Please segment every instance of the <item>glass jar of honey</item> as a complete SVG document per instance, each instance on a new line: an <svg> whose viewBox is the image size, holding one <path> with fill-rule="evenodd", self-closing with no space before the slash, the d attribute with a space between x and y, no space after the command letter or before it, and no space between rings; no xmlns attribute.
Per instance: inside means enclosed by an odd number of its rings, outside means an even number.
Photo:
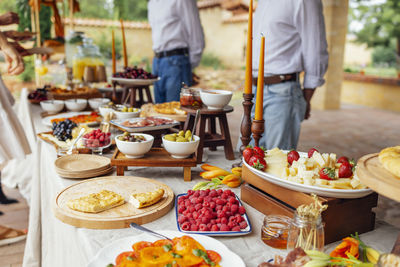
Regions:
<svg viewBox="0 0 400 267"><path fill-rule="evenodd" d="M289 229L292 221L289 217L281 215L270 215L264 217L263 225L261 231L261 238L264 243L271 247L279 249L287 249L287 241Z"/></svg>

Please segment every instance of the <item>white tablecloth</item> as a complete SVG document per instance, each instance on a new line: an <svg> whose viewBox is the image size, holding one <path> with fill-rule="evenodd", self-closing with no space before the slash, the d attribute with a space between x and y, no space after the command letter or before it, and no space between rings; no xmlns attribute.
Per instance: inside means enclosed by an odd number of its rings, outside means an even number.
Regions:
<svg viewBox="0 0 400 267"><path fill-rule="evenodd" d="M136 231L131 229L97 230L78 228L65 224L54 217L52 212L55 196L64 188L79 180L65 179L61 178L56 174L53 163L56 158L54 147L39 140L36 146L32 172L33 176L31 183L30 202L29 229L24 258L23 266L39 267L62 266L85 266L101 248L113 241L122 237L140 234ZM272 249L263 243L260 238L261 225L264 215L248 205L244 204L253 227L253 233L240 237L221 237L217 238L245 261L247 266L256 266L263 261L270 259L276 254L286 255L286 251ZM176 195L185 192L201 179L195 174L201 171L199 167L192 169L193 182L183 182L182 168L131 168L124 174L156 179L169 185ZM393 227L377 221L376 230L362 235L362 239L368 244L372 245L380 251L390 251L396 239L398 230ZM177 230L174 210L172 210L162 218L144 225L154 230ZM226 161L222 149L216 152L209 152L209 162L221 167L229 168L233 161ZM38 116L39 110L34 108L35 123L40 123ZM44 130L43 126L36 125L38 130ZM239 189L234 189L235 193L239 194ZM327 247L328 251L332 248L333 244Z"/></svg>

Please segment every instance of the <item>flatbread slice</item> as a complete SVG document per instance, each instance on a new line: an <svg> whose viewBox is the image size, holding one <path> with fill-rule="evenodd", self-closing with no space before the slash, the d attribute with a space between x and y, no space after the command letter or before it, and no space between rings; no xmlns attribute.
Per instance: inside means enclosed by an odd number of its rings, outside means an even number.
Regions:
<svg viewBox="0 0 400 267"><path fill-rule="evenodd" d="M383 149L379 154L379 160L383 167L394 175L400 177L400 146L394 146L396 147L391 147Z"/></svg>
<svg viewBox="0 0 400 267"><path fill-rule="evenodd" d="M164 189L161 188L154 191L147 192L134 194L131 195L129 201L135 208L142 208L147 207L156 203L161 200L164 194Z"/></svg>
<svg viewBox="0 0 400 267"><path fill-rule="evenodd" d="M98 213L115 207L124 204L125 202L124 198L120 195L114 192L106 190L103 190L97 193L93 193L83 197L76 199L70 200L67 202L67 206L72 209L77 211L89 213Z"/></svg>

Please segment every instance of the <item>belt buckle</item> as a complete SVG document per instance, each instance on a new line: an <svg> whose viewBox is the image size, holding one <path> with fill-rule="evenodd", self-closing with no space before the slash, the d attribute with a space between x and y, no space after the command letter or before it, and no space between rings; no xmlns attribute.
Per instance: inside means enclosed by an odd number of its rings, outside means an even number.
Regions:
<svg viewBox="0 0 400 267"><path fill-rule="evenodd" d="M280 80L283 81L285 80L285 76L283 75L279 75Z"/></svg>

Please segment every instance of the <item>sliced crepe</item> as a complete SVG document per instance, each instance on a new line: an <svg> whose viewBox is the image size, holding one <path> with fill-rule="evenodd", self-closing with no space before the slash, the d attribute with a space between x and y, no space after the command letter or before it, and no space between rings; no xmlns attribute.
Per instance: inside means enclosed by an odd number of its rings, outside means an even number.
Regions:
<svg viewBox="0 0 400 267"><path fill-rule="evenodd" d="M156 190L148 192L133 194L130 196L129 203L130 203L136 208L142 208L147 207L156 203L161 200L164 194L164 189L160 188Z"/></svg>
<svg viewBox="0 0 400 267"><path fill-rule="evenodd" d="M114 192L106 190L103 190L97 193L93 193L83 197L76 199L70 200L67 202L67 206L72 209L77 211L89 213L98 213L115 207L124 204L125 202L124 198L120 195Z"/></svg>
<svg viewBox="0 0 400 267"><path fill-rule="evenodd" d="M379 160L383 167L394 175L400 177L400 146L395 146L397 147L391 147L383 149L379 154Z"/></svg>

